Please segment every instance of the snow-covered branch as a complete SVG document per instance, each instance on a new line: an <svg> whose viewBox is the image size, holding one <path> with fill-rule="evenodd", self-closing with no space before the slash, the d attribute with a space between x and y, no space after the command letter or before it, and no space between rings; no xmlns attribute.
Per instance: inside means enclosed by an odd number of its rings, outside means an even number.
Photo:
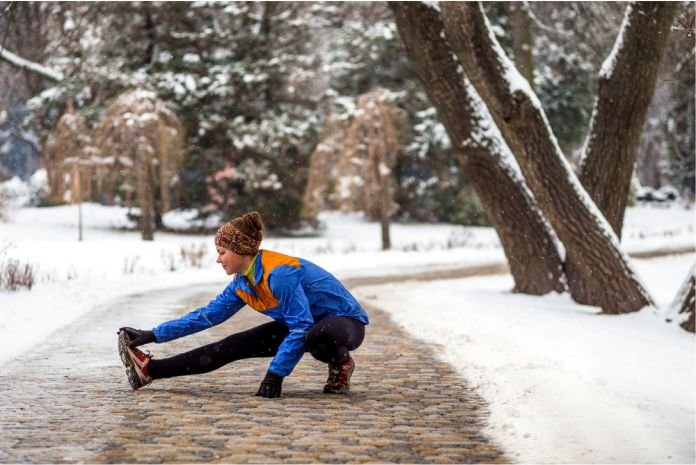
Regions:
<svg viewBox="0 0 696 465"><path fill-rule="evenodd" d="M55 70L34 62L25 59L11 52L5 48L0 47L0 58L9 63L21 69L25 69L57 82L61 82L64 78L62 72Z"/></svg>

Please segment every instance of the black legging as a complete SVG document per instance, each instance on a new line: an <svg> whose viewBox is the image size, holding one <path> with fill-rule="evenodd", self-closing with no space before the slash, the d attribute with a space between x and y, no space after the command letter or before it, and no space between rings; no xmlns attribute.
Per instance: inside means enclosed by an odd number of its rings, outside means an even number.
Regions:
<svg viewBox="0 0 696 465"><path fill-rule="evenodd" d="M227 337L217 342L168 358L151 360L148 371L150 376L155 379L205 373L215 370L231 362L242 359L275 356L279 347L289 332L287 326L274 321ZM364 325L355 319L347 317L328 317L321 320L312 327L305 336L306 351L318 360L337 366L349 359L349 352L359 347L364 339Z"/></svg>

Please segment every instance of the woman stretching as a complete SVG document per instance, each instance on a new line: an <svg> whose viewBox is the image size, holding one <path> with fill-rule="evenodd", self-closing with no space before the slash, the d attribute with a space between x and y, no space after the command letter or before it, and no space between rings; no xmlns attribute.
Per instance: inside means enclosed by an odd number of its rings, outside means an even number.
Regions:
<svg viewBox="0 0 696 465"><path fill-rule="evenodd" d="M128 327L120 328L118 335L118 347L131 387L135 390L147 385L156 379L210 372L236 360L257 357L273 357L256 395L271 398L280 397L283 378L290 374L305 352L329 365L329 375L323 393L347 393L355 364L349 352L359 347L363 340L368 319L367 314L355 299L333 275L309 261L259 248L263 234L262 217L256 212L250 212L223 225L214 236L218 259L228 276L234 274L232 281L213 301L180 318L163 323L151 330L139 330ZM231 335L217 342L169 358L157 359L135 347L152 342L162 343L192 334L219 324L231 317L246 304L275 320L246 331Z"/></svg>

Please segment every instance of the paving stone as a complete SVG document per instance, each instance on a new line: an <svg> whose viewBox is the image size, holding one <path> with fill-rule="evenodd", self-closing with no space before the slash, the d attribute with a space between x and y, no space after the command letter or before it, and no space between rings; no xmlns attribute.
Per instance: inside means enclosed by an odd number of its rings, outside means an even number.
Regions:
<svg viewBox="0 0 696 465"><path fill-rule="evenodd" d="M357 364L349 396L324 395L321 391L327 375L327 367L307 354L284 384L282 399L264 399L253 396L269 364L269 359L243 360L206 375L154 381L152 385L135 392L129 388L116 348L116 329L144 312L156 312L163 322L186 312L168 302L166 291L137 295L88 316L68 328L58 331L35 349L0 367L0 380L4 392L0 399L0 463L347 463L504 463L508 458L483 434L488 406L447 364L435 359L434 348L412 338L378 309L368 308L371 321L364 344L353 354ZM145 346L157 357L171 356L269 320L250 309L244 309L237 316L210 330L166 344ZM208 302L218 289L193 292L183 303L183 308L195 308Z"/></svg>

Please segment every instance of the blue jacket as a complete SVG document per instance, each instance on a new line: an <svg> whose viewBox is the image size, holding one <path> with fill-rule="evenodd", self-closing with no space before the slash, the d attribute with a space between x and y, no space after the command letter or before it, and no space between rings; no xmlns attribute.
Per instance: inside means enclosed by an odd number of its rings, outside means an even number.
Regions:
<svg viewBox="0 0 696 465"><path fill-rule="evenodd" d="M240 273L236 274L230 284L213 300L205 306L197 309L180 318L163 323L152 330L158 343L165 342L195 333L224 322L245 305L265 314L288 327L290 333L281 344L269 367L269 371L280 376L286 376L290 374L305 352L305 335L317 321L329 316L342 316L351 317L365 324L369 323L366 312L355 299L335 277L320 267L306 260L262 249L254 261L254 282Z"/></svg>

